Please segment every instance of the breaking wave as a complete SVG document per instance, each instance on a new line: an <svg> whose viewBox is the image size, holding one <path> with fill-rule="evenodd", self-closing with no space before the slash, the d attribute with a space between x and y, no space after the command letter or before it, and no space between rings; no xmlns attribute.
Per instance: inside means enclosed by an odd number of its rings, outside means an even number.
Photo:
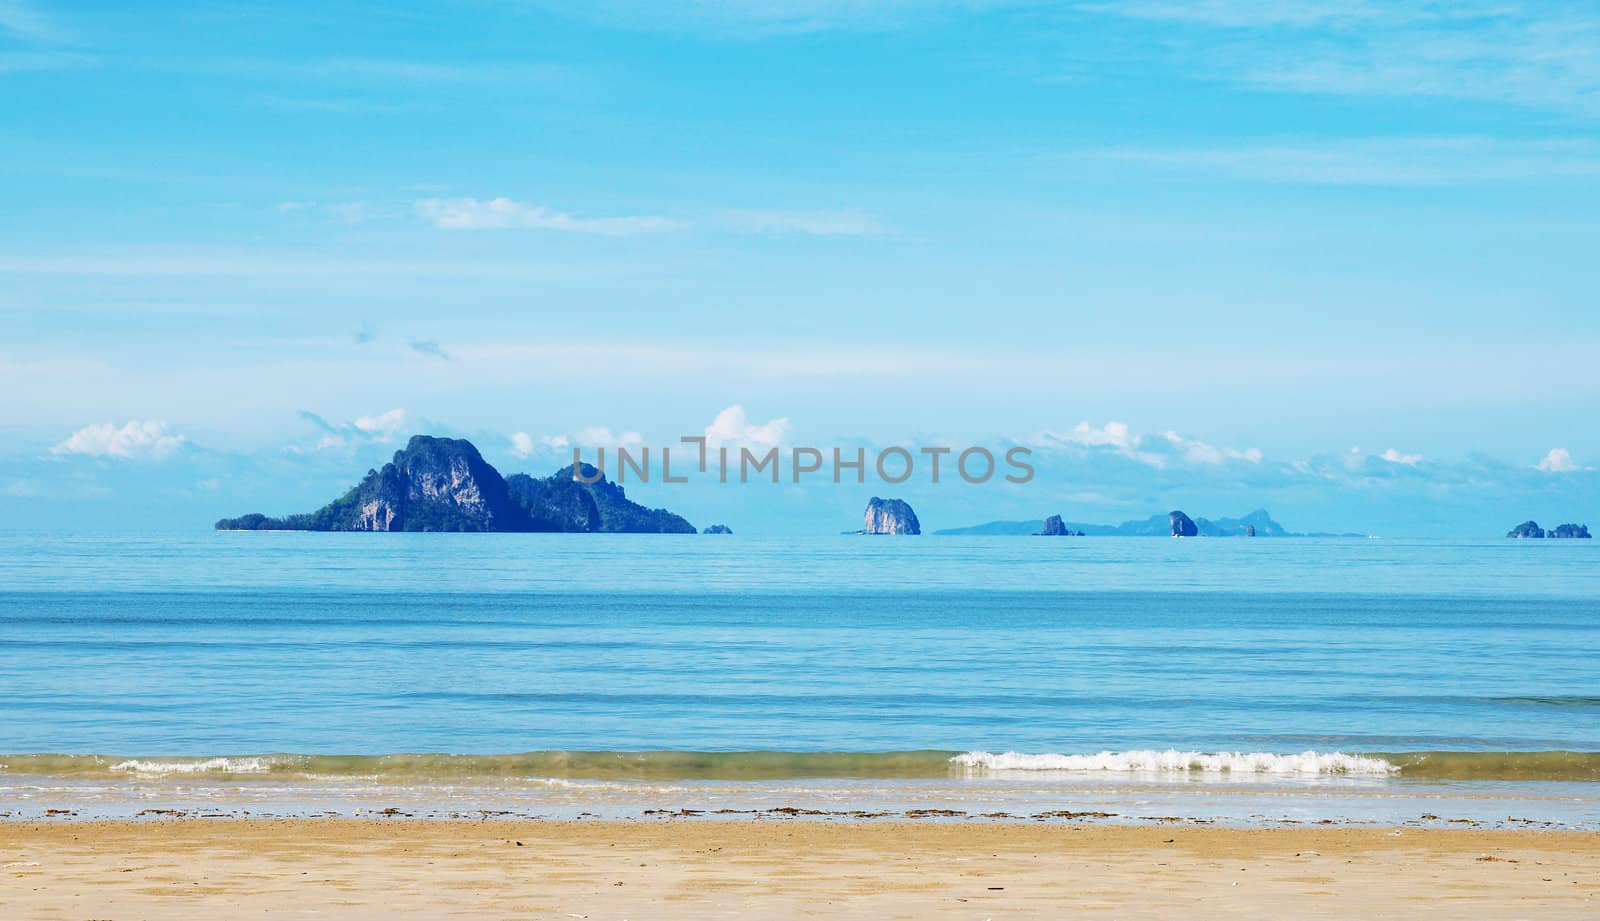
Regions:
<svg viewBox="0 0 1600 921"><path fill-rule="evenodd" d="M1310 751L1294 754L1228 752L1216 753L1170 750L1135 750L1118 752L1105 751L1095 754L1042 754L970 752L955 756L951 762L974 773L1025 772L1029 771L1114 772L1176 774L1325 775L1385 775L1399 772L1398 766L1380 757Z"/></svg>
<svg viewBox="0 0 1600 921"><path fill-rule="evenodd" d="M201 759L144 760L130 759L111 765L109 769L114 772L153 776L200 774L211 775L246 774L262 774L270 772L273 766L270 759L258 757L231 758L227 756Z"/></svg>
<svg viewBox="0 0 1600 921"><path fill-rule="evenodd" d="M1053 753L928 750L889 752L680 751L539 751L503 754L463 754L423 753L378 755L276 754L176 757L45 754L0 755L0 775L90 777L157 782L165 778L266 779L362 778L384 782L444 782L473 779L552 784L573 781L777 780L803 778L867 778L896 779L1030 775L1044 781L1047 773L1119 773L1182 777L1395 777L1400 779L1600 782L1600 752L1536 751L1301 752L1297 753L1184 751L1175 749Z"/></svg>

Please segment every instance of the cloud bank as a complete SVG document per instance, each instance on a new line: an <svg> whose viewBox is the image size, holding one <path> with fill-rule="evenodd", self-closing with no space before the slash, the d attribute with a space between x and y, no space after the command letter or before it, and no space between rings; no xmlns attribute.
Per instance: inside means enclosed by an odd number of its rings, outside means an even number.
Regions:
<svg viewBox="0 0 1600 921"><path fill-rule="evenodd" d="M415 201L413 208L417 215L437 228L447 230L485 230L530 229L613 236L628 236L676 230L685 225L676 220L658 216L583 217L537 205L519 202L503 197L490 199L464 198L432 198Z"/></svg>
<svg viewBox="0 0 1600 921"><path fill-rule="evenodd" d="M115 423L97 423L80 429L50 449L52 454L131 459L162 459L175 453L187 440L184 436L171 432L165 422L153 420L131 420L118 427Z"/></svg>

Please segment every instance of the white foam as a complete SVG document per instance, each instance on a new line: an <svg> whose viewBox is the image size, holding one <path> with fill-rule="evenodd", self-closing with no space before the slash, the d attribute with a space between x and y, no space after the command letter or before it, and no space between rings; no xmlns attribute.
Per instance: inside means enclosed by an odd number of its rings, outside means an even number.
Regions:
<svg viewBox="0 0 1600 921"><path fill-rule="evenodd" d="M158 776L177 774L219 773L238 774L267 773L271 768L271 762L267 759L257 757L247 758L234 758L219 757L195 761L153 761L127 760L112 766L112 771Z"/></svg>
<svg viewBox="0 0 1600 921"><path fill-rule="evenodd" d="M1061 771L1092 772L1305 775L1384 775L1398 772L1398 767L1382 759L1336 752L1321 753L1313 751L1291 754L1227 752L1216 753L1170 750L1133 750L1120 752L1103 751L1096 754L1030 754L1014 752L996 753L976 751L955 756L951 761L976 773L1016 771Z"/></svg>

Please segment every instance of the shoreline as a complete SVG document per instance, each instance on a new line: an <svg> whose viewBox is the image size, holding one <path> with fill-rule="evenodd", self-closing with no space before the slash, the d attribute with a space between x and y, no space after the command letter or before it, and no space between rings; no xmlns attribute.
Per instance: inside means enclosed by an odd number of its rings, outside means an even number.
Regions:
<svg viewBox="0 0 1600 921"><path fill-rule="evenodd" d="M467 808L447 809L373 805L339 810L282 810L246 809L235 806L181 807L158 805L119 811L98 811L65 805L29 811L0 809L0 828L113 825L145 825L191 822L309 822L313 823L366 822L449 824L493 822L650 826L690 823L708 825L764 824L817 824L869 826L926 825L972 828L1039 827L1145 829L1216 829L1242 832L1279 830L1468 831L1525 834L1531 833L1600 835L1600 827L1505 815L1504 819L1481 819L1428 813L1400 821L1344 818L1296 819L1292 818L1113 813L1089 808L1058 808L1035 813L972 811L941 806L894 809L854 808L822 809L800 806L733 808L661 806L628 811L595 805L537 812L511 808Z"/></svg>
<svg viewBox="0 0 1600 921"><path fill-rule="evenodd" d="M340 919L433 918L464 914L496 917L679 918L822 915L833 917L1166 917L1399 916L1427 907L1434 917L1592 917L1600 905L1600 832L1390 828L1267 828L813 821L423 821L253 818L246 820L0 822L0 901L16 919L69 917L172 919L207 914L241 919L313 912Z"/></svg>

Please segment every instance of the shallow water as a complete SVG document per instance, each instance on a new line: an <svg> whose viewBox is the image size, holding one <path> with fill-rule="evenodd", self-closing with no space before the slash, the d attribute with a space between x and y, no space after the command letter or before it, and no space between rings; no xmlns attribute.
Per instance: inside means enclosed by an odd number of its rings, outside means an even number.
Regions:
<svg viewBox="0 0 1600 921"><path fill-rule="evenodd" d="M862 802L1004 802L1012 781L1100 803L1105 779L1141 780L1140 794L1216 798L1215 812L1262 814L1217 782L1295 785L1298 811L1324 800L1359 815L1333 785L1355 779L1340 753L1386 764L1360 778L1369 796L1527 797L1546 819L1593 823L1600 728L1600 563L1594 542L945 538L712 539L669 536L230 534L106 538L0 534L0 753L0 797L67 784L147 798L199 780L219 790L248 788L242 758L276 752L319 757L266 759L267 773L315 801L317 785L350 793L374 777L384 793L462 785L491 800L516 801L545 778L767 784L751 796L804 796L795 778L826 778ZM972 769L949 761L970 750L1029 755ZM499 758L371 760L396 753L455 753ZM867 779L922 785L880 795ZM632 787L627 809L655 808L647 795ZM211 770L173 767L230 755ZM611 752L666 751L651 761ZM45 752L104 759L18 757Z"/></svg>

